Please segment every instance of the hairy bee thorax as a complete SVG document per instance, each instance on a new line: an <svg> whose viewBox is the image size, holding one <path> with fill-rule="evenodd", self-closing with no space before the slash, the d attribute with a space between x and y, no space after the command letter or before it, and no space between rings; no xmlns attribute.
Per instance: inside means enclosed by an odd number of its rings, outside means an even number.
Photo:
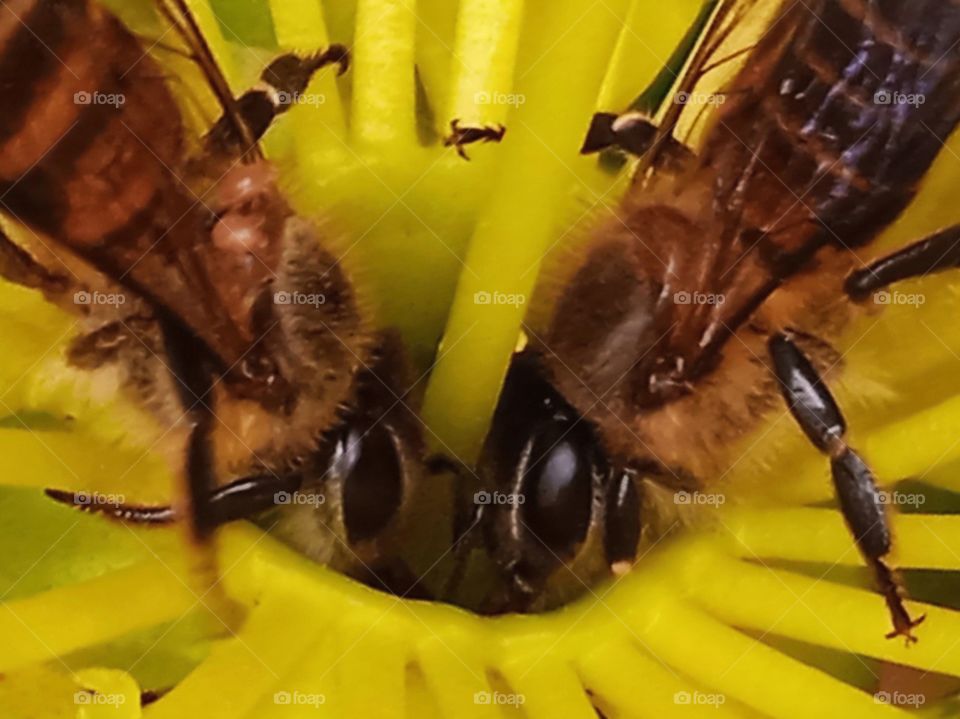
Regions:
<svg viewBox="0 0 960 719"><path fill-rule="evenodd" d="M777 400L764 366L763 336L783 328L832 340L859 310L841 299L845 277L862 263L853 250L869 242L909 204L922 178L960 119L960 14L954 4L938 2L876 4L820 1L805 5L784 4L736 77L718 93L724 99L711 116L700 147L680 165L638 179L617 213L585 246L575 273L560 294L543 344L546 367L565 397L599 425L606 441L621 453L655 437L694 432L698 448L721 443L734 429L691 430L691 425L714 427L710 417L729 427L752 426L762 410Z"/></svg>
<svg viewBox="0 0 960 719"><path fill-rule="evenodd" d="M306 221L291 217L286 226L282 255L275 280L264 287L259 301L258 320L263 328L262 343L271 357L276 358L278 371L290 387L291 399L280 411L271 411L254 401L233 395L229 383L224 384L217 396L218 413L227 427L217 432L218 444L224 448L224 461L231 475L242 471L243 461L252 451L268 465L273 458L308 452L317 445L323 432L338 422L345 408L355 401L355 381L358 374L371 364L376 338L359 311L353 287L342 267L320 243L315 228Z"/></svg>

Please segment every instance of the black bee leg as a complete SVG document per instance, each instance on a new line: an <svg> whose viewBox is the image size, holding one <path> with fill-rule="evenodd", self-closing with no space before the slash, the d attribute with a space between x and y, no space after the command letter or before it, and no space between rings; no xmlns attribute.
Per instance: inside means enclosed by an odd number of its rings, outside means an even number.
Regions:
<svg viewBox="0 0 960 719"><path fill-rule="evenodd" d="M298 474L276 476L271 474L254 476L237 480L216 490L211 497L210 504L218 525L252 517L275 507L289 504L290 496L299 490L303 484L303 476Z"/></svg>
<svg viewBox="0 0 960 719"><path fill-rule="evenodd" d="M657 139L658 127L643 113L631 111L620 115L613 113L602 112L594 114L580 153L585 155L592 154L613 148L617 148L637 157L643 156L650 150ZM667 144L664 155L672 161L678 162L694 157L692 150L671 136L665 136L659 141Z"/></svg>
<svg viewBox="0 0 960 719"><path fill-rule="evenodd" d="M960 223L938 232L874 262L866 268L852 273L846 280L844 289L854 301L864 301L874 292L895 282L922 276L960 267Z"/></svg>
<svg viewBox="0 0 960 719"><path fill-rule="evenodd" d="M70 279L52 271L41 264L25 250L15 243L0 229L0 277L8 281L25 287L42 291L46 296L51 297L64 294L71 286Z"/></svg>
<svg viewBox="0 0 960 719"><path fill-rule="evenodd" d="M657 132L657 127L640 113L627 113L623 115L606 112L597 112L593 117L579 154L593 154L614 147L618 147L638 156L643 155L650 147Z"/></svg>
<svg viewBox="0 0 960 719"><path fill-rule="evenodd" d="M338 64L338 75L342 75L348 70L350 62L349 50L343 45L333 43L325 51L306 56L302 56L292 53L282 55L273 60L261 75L262 81L271 87L278 93L285 94L294 98L304 92L314 74L324 67L333 64Z"/></svg>
<svg viewBox="0 0 960 719"><path fill-rule="evenodd" d="M112 519L135 524L156 525L162 525L169 524L175 521L176 517L173 507L166 505L157 505L153 506L129 504L112 500L110 495L84 492L68 492L56 489L46 489L44 494L56 501L89 513L100 514Z"/></svg>
<svg viewBox="0 0 960 719"><path fill-rule="evenodd" d="M917 640L910 631L925 618L912 619L903 604L903 589L894 572L884 560L892 549L892 535L889 520L872 472L860 456L844 440L846 423L838 406L818 372L796 344L784 334L777 334L770 339L768 347L783 396L794 418L812 443L830 459L832 476L841 511L863 557L872 570L889 609L894 629L886 637L904 636L909 643Z"/></svg>
<svg viewBox="0 0 960 719"><path fill-rule="evenodd" d="M342 75L349 68L350 58L348 48L339 44L332 44L325 51L306 56L289 53L277 57L261 74L262 85L249 90L235 101L237 115L248 131L251 139L256 143L263 137L276 118L298 104L310 101L303 95L315 73L324 67L333 64L339 65L338 74ZM204 137L207 153L246 152L243 138L239 136L234 118L222 115Z"/></svg>
<svg viewBox="0 0 960 719"><path fill-rule="evenodd" d="M214 491L207 503L217 525L248 518L287 502L285 496L297 491L302 484L302 477L298 475L276 477L272 475L260 475L239 479ZM136 524L159 525L169 524L177 520L177 515L173 507L168 505L137 505L115 500L109 495L85 492L69 492L48 488L45 492L52 499L84 511L99 514L124 522Z"/></svg>
<svg viewBox="0 0 960 719"><path fill-rule="evenodd" d="M199 344L194 335L175 318L162 312L159 321L169 367L180 402L192 426L187 443L183 474L184 478L190 530L194 540L202 546L211 536L218 525L208 500L217 487L212 436L215 419L212 394L216 372L211 359L198 349Z"/></svg>

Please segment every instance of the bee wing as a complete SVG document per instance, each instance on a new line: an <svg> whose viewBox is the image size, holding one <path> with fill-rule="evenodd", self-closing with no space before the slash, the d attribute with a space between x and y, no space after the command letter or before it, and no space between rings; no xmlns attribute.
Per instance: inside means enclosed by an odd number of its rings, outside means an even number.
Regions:
<svg viewBox="0 0 960 719"><path fill-rule="evenodd" d="M250 129L239 112L236 99L194 15L189 8L185 0L156 0L158 10L170 23L183 40L190 52L192 58L200 68L223 112L223 116L230 125L236 136L241 139L244 147L249 148L249 152L243 157L247 161L263 160L263 154Z"/></svg>
<svg viewBox="0 0 960 719"><path fill-rule="evenodd" d="M8 111L0 123L0 208L22 223L52 238L60 249L70 252L180 321L205 343L224 369L244 359L257 335L250 323L255 293L272 278L279 248L270 246L255 257L219 251L211 241L217 181L237 160L217 166L214 177L190 177L183 121L163 73L149 55L141 42L97 2L56 3L29 0L18 13L0 7L0 94ZM226 111L233 117L224 82L205 45L194 48ZM196 30L179 2L180 13L173 15L187 34ZM231 303L231 286L238 300Z"/></svg>
<svg viewBox="0 0 960 719"><path fill-rule="evenodd" d="M557 306L545 340L553 373L566 397L587 415L600 403L625 418L668 401L716 366L729 339L754 317L771 324L802 320L812 306L824 314L841 295L844 275L859 262L853 250L872 241L908 205L927 170L960 120L960 5L936 2L874 4L822 0L804 3L784 2L711 113L695 153L680 169L663 170L654 159L626 197L617 218L595 235ZM712 42L693 63L699 69L710 66L719 43ZM734 20L751 4L729 3L726 18ZM670 131L681 108L671 108L661 134ZM696 87L696 69L683 87Z"/></svg>
<svg viewBox="0 0 960 719"><path fill-rule="evenodd" d="M706 253L711 265L705 275L708 291L725 297L725 302L706 308L696 322L684 326L701 347L696 363L706 367L726 339L782 285L817 265L818 280L839 295L841 277L862 264L854 250L868 244L910 204L921 181L960 119L960 8L953 3L894 3L884 7L823 1L792 5L781 12L751 54L750 61L733 81L705 137L696 174L709 178L714 189L709 219L719 239L716 251Z"/></svg>
<svg viewBox="0 0 960 719"><path fill-rule="evenodd" d="M687 66L675 85L672 94L674 98L689 96L701 82L712 67L716 66L718 54L733 32L756 6L758 0L715 0L715 8L702 38L691 57ZM660 166L669 160L670 148L686 109L683 102L668 102L649 150L644 154L637 169L637 177L643 179L651 169Z"/></svg>

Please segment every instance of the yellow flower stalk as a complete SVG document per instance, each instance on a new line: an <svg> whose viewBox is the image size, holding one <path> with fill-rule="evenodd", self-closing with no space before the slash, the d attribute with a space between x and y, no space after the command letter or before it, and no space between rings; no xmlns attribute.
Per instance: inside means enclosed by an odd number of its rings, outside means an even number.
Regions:
<svg viewBox="0 0 960 719"><path fill-rule="evenodd" d="M305 559L246 522L223 527L218 545L222 588L246 613L236 632L210 624L178 530L130 528L53 504L42 488L122 493L130 502L168 502L173 481L163 455L163 430L108 383L68 366L63 355L77 324L30 290L0 282L0 717L0 719L266 718L311 717L595 719L597 707L607 719L694 717L903 717L907 710L883 695L878 677L893 664L940 677L952 688L923 708L931 716L956 716L960 681L960 521L956 498L960 488L960 276L949 273L910 284L929 299L921 308L893 306L848 328L837 391L854 439L889 490L908 477L924 483L926 503L895 517L896 565L906 571L911 614L927 614L914 646L884 639L889 616L833 503L827 463L806 443L786 411L775 413L732 456L745 456L720 479L727 501L694 526L654 546L627 575L554 613L483 618L449 605L405 600L372 590ZM623 108L653 81L702 8L699 0L663 4L649 0L259 0L245 4L189 0L236 92L253 82L265 52L247 47L248 37L272 36L277 49L309 51L336 41L351 46L352 68L342 79L325 72L306 91L318 101L296 106L270 134L266 145L299 212L313 218L361 285L364 302L380 325L399 327L426 382L422 414L432 448L470 461L478 455L512 352L535 327L524 304L478 306L476 294L499 292L532 299L545 257L575 241L622 196L626 181L576 152L593 111ZM878 253L959 221L960 141L955 137L939 159L912 208L877 243ZM453 119L508 126L501 145L470 145L468 163L442 143ZM144 1L112 4L142 33L155 31ZM168 690L141 706L140 691ZM172 73L184 61L167 57Z"/></svg>

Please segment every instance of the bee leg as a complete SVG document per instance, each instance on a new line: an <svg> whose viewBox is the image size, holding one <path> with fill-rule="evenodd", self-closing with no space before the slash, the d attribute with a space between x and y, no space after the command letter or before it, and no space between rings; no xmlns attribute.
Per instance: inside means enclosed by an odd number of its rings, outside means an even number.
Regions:
<svg viewBox="0 0 960 719"><path fill-rule="evenodd" d="M342 75L348 70L350 63L350 53L346 46L339 44L331 44L327 49L309 56L302 56L292 53L282 55L271 62L261 75L261 79L278 91L293 94L303 93L314 74L324 67L333 64L338 64L338 75Z"/></svg>
<svg viewBox="0 0 960 719"><path fill-rule="evenodd" d="M249 90L236 100L236 109L240 119L249 131L251 139L255 142L261 139L278 116L286 112L299 103L314 74L326 65L339 64L338 74L342 75L349 67L350 55L346 46L332 43L325 51L306 56L289 53L277 57L261 74L262 85ZM208 132L205 141L208 152L243 151L243 138L238 137L233 119L223 114Z"/></svg>
<svg viewBox="0 0 960 719"><path fill-rule="evenodd" d="M40 290L48 297L52 297L66 293L72 287L69 278L51 271L40 263L25 250L14 242L0 229L0 277L11 282L32 289Z"/></svg>
<svg viewBox="0 0 960 719"><path fill-rule="evenodd" d="M173 507L165 505L150 506L146 505L127 504L122 502L110 501L109 496L97 493L77 492L68 492L56 489L48 488L44 493L50 498L60 503L77 508L82 511L102 515L115 520L136 524L155 525L169 524L175 521L176 517Z"/></svg>
<svg viewBox="0 0 960 719"><path fill-rule="evenodd" d="M135 340L141 344L145 351L155 354L160 351L151 335L151 331L155 326L155 320L151 317L139 314L134 314L124 318L113 321L84 334L79 335L72 339L67 349L67 358L70 364L79 368L93 370L118 359L125 346Z"/></svg>
<svg viewBox="0 0 960 719"><path fill-rule="evenodd" d="M846 293L855 301L864 301L875 291L896 282L960 267L960 225L955 225L938 232L874 262L867 267L851 274L847 279L844 286Z"/></svg>
<svg viewBox="0 0 960 719"><path fill-rule="evenodd" d="M297 491L303 482L301 475L290 475L278 477L271 475L257 475L236 480L214 491L207 501L218 525L252 517L283 503L282 495ZM173 523L178 518L175 509L169 505L140 505L111 500L109 495L84 492L68 492L56 489L45 489L46 495L58 502L89 512L127 523L153 525L164 525Z"/></svg>
<svg viewBox="0 0 960 719"><path fill-rule="evenodd" d="M617 148L637 157L645 155L652 147L657 138L658 128L644 113L632 111L620 115L613 113L601 112L594 115L580 152L584 155L593 154L612 148ZM660 141L666 143L666 157L678 162L695 156L688 147L671 136L667 136Z"/></svg>
<svg viewBox="0 0 960 719"><path fill-rule="evenodd" d="M298 491L303 484L303 476L299 474L279 475L268 474L248 477L236 480L216 490L210 498L210 504L217 523L222 524L252 517L286 503L290 495Z"/></svg>
<svg viewBox="0 0 960 719"><path fill-rule="evenodd" d="M818 372L796 344L784 334L775 334L769 341L768 347L783 396L794 418L815 447L830 458L832 476L841 511L862 556L873 571L878 586L887 603L894 629L886 637L904 636L908 643L917 641L911 630L925 618L912 619L903 604L903 587L885 559L892 549L892 535L889 520L872 472L862 458L844 440L846 424L839 408Z"/></svg>
<svg viewBox="0 0 960 719"><path fill-rule="evenodd" d="M594 114L579 154L593 154L613 147L617 147L637 156L645 154L650 148L657 133L657 127L641 113L629 112L622 115L606 112L600 112Z"/></svg>

